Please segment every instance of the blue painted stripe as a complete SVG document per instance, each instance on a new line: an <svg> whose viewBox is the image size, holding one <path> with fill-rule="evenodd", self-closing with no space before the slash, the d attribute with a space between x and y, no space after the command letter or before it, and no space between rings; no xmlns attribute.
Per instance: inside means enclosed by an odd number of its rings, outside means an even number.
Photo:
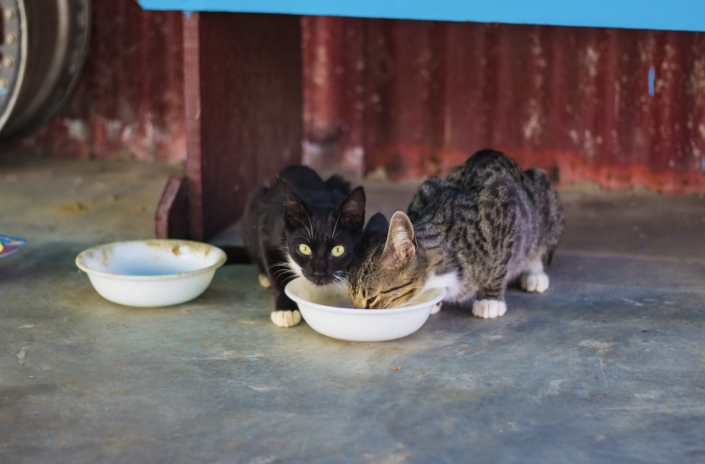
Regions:
<svg viewBox="0 0 705 464"><path fill-rule="evenodd" d="M317 15L448 21L472 21L477 22L623 28L698 31L705 31L705 0L595 0L572 1L568 0L434 0L358 0L352 1L326 0L138 0L144 9L190 11L215 11Z"/></svg>
<svg viewBox="0 0 705 464"><path fill-rule="evenodd" d="M655 70L653 66L652 66L649 71L648 78L648 91L650 96L654 96L654 88L655 74Z"/></svg>

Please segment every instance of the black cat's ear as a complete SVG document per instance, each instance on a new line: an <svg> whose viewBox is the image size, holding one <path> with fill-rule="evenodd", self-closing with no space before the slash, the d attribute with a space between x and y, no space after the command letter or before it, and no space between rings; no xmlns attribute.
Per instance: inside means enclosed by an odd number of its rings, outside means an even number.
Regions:
<svg viewBox="0 0 705 464"><path fill-rule="evenodd" d="M371 217L364 229L363 234L367 234L384 231L387 231L389 227L389 223L386 218L382 213L379 212Z"/></svg>
<svg viewBox="0 0 705 464"><path fill-rule="evenodd" d="M338 207L335 214L340 225L348 229L356 231L362 231L365 219L365 208L366 198L363 187L359 186L351 191Z"/></svg>
<svg viewBox="0 0 705 464"><path fill-rule="evenodd" d="M295 228L307 223L308 223L310 217L304 202L289 184L286 180L283 181L284 195L284 217L286 228Z"/></svg>
<svg viewBox="0 0 705 464"><path fill-rule="evenodd" d="M392 217L384 250L382 254L382 262L385 267L394 268L400 268L408 264L414 256L418 246L415 235L412 223L406 214L398 210Z"/></svg>

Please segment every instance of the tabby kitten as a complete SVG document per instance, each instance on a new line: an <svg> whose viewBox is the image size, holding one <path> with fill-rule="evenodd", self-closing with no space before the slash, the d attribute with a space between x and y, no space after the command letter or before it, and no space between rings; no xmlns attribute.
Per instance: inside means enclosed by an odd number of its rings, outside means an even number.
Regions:
<svg viewBox="0 0 705 464"><path fill-rule="evenodd" d="M260 271L260 283L266 287L271 287L275 297L275 310L270 316L275 325L282 327L291 327L302 321L297 306L284 292L284 286L295 277L302 276L315 285L325 285L344 282L345 270L353 256L361 238L365 214L365 195L361 186L351 191L348 183L338 176L334 176L324 182L314 170L304 166L289 166L282 171L271 188L263 187L253 192L248 200L243 218L243 238L250 254L256 262Z"/></svg>
<svg viewBox="0 0 705 464"><path fill-rule="evenodd" d="M379 218L365 230L360 248L349 269L348 290L356 307L373 309L393 307L406 302L427 288L445 287L447 291L445 301L460 302L475 297L473 315L488 319L502 316L506 311L504 292L508 283L518 277L524 291L539 293L546 291L550 282L543 268L551 263L563 229L562 206L543 169L532 169L522 172L514 161L502 153L484 149L474 154L463 164L454 168L445 179L431 177L425 181L415 195L408 209L408 215L400 211L394 214L388 227L380 224Z"/></svg>

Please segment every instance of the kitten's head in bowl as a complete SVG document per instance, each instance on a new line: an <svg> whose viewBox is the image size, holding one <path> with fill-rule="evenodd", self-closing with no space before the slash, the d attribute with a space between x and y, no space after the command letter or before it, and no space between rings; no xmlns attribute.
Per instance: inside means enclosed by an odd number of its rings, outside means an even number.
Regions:
<svg viewBox="0 0 705 464"><path fill-rule="evenodd" d="M397 212L392 216L391 225L382 214L378 213L372 217L365 228L361 244L357 254L350 266L348 280L348 291L356 308L373 309L386 309L404 304L420 293L426 280L426 261L424 253L420 253L411 222L404 212Z"/></svg>
<svg viewBox="0 0 705 464"><path fill-rule="evenodd" d="M345 282L346 268L354 256L361 239L365 216L365 194L362 187L355 188L335 207L317 205L314 200L305 200L289 185L285 181L284 188L285 194L284 213L286 240L289 256L289 264L295 274L302 276L315 285L326 285Z"/></svg>

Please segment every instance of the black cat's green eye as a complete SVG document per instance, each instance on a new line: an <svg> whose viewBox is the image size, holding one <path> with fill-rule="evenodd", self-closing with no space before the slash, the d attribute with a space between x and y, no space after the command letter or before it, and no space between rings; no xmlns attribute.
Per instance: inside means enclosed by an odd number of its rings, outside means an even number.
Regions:
<svg viewBox="0 0 705 464"><path fill-rule="evenodd" d="M331 252L332 256L337 257L341 257L345 252L345 248L342 246L334 246Z"/></svg>
<svg viewBox="0 0 705 464"><path fill-rule="evenodd" d="M311 254L311 250L309 246L305 244L300 244L299 247L299 252L303 255L307 256Z"/></svg>

